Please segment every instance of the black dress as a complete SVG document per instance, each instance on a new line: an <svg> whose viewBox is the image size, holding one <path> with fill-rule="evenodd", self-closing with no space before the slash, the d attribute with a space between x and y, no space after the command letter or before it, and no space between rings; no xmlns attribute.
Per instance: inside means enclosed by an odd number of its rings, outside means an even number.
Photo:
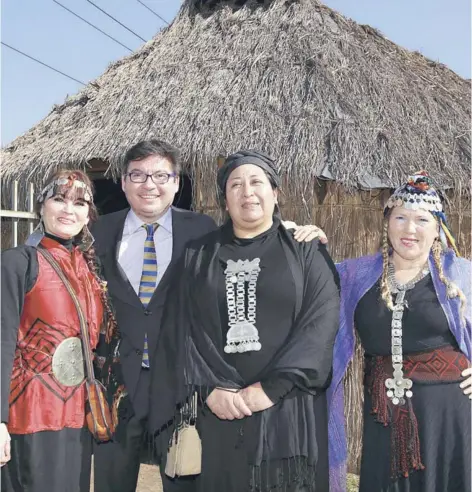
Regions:
<svg viewBox="0 0 472 492"><path fill-rule="evenodd" d="M278 219L274 217L274 224L268 231L250 240L235 239L231 222L200 239L189 244L178 268L172 299L167 302L162 321L161 335L151 372L150 431L156 434L155 446L161 453L167 451L169 429L173 431L182 417L176 410L196 390L201 392L202 400L216 387L239 389L258 381L275 406L238 421L220 421L204 404L199 410L197 425L201 436L203 453L202 472L197 480L198 492L323 492L328 490L327 413L325 391L330 382L334 343L339 324L339 280L335 267L324 246L317 242L299 243L285 230ZM260 258L260 268L256 288L256 325L262 347L260 351L230 354L225 353L228 320L224 270L229 259L251 260Z"/></svg>
<svg viewBox="0 0 472 492"><path fill-rule="evenodd" d="M227 260L260 258L261 271L257 283L256 323L262 347L260 351L224 355L224 360L241 374L247 385L260 381L265 392L275 404L284 398L292 398L297 391L289 375L280 374L260 380L259 375L270 362L279 347L285 343L292 327L295 307L295 287L293 277L277 235L278 222L274 224L268 231L252 239L238 239L231 234L231 239L222 246L219 252L218 302L223 344L228 330L228 319L224 272ZM250 456L257 444L255 416L240 420L226 421L218 419L207 407L199 415L198 424L203 452L202 473L198 480L198 492L247 492L252 482ZM318 456L316 471L316 491L329 491L328 470L327 410L325 392L321 391L316 397L316 420ZM262 486L277 492L313 492L313 488L302 484L281 482L281 476L289 474L290 462L286 460L281 470L280 463L264 463L261 468ZM289 432L286 428L279 432Z"/></svg>
<svg viewBox="0 0 472 492"><path fill-rule="evenodd" d="M91 457L92 451L92 437L88 429L65 428L57 431L43 431L30 434L11 434L11 460L1 470L1 492L89 492L90 488ZM8 416L11 367L13 366L14 351L6 349L7 345L15 347L18 334L20 312L22 308L25 294L33 288L37 280L39 268L36 248L29 246L20 247L5 251L2 255L2 362L2 421L7 422ZM46 235L69 249L72 249L72 240L65 240L50 235Z"/></svg>
<svg viewBox="0 0 472 492"><path fill-rule="evenodd" d="M410 473L409 477L392 480L390 476L390 444L391 428L376 422L372 413L372 400L369 392L365 390L363 448L361 468L360 492L471 492L471 401L463 392L458 382L435 384L422 384L415 381L411 400L418 423L421 457L426 469ZM404 355L450 346L458 349L455 339L449 329L446 317L437 298L431 276L428 275L405 295L409 306L405 312L403 320L403 351ZM355 315L355 324L367 357L375 355L391 355L391 323L392 315L381 299L378 281L365 295L358 304Z"/></svg>

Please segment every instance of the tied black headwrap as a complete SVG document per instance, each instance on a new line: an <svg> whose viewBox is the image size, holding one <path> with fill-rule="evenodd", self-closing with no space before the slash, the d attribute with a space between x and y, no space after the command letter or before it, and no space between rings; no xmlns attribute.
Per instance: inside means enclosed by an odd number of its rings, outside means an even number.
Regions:
<svg viewBox="0 0 472 492"><path fill-rule="evenodd" d="M231 173L238 167L245 164L252 164L259 167L265 171L273 188L278 188L280 185L280 179L275 166L275 161L269 156L259 151L251 150L241 150L227 157L224 163L218 172L217 179L218 191L221 199L225 197L226 184Z"/></svg>

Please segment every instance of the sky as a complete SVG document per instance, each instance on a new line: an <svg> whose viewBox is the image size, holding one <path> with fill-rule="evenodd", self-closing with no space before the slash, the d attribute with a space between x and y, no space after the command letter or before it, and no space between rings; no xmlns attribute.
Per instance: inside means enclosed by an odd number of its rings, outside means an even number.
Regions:
<svg viewBox="0 0 472 492"><path fill-rule="evenodd" d="M129 54L128 50L97 31L51 0L1 0L1 41L84 83L92 80L105 71L109 64ZM436 61L443 63L463 77L471 79L471 1L464 0L324 0L326 5L362 24L368 24L378 29L390 40L410 50L415 50ZM22 134L48 114L55 104L62 104L67 96L78 92L82 85L23 56L1 44L1 141L2 147ZM136 0L55 0L101 29L131 50L137 50L144 42L138 37L149 40L166 24ZM170 23L180 8L180 0L140 0ZM134 35L94 7L91 2L106 11L139 36Z"/></svg>

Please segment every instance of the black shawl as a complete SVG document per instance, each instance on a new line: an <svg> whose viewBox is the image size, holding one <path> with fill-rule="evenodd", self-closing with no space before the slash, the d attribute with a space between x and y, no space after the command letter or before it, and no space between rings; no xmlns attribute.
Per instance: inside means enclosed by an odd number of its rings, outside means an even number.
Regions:
<svg viewBox="0 0 472 492"><path fill-rule="evenodd" d="M339 321L339 293L337 275L334 265L324 246L316 241L309 243L297 243L289 232L281 225L278 232L286 260L289 264L295 281L296 308L291 331L287 343L281 347L260 376L288 375L297 388L295 397L285 398L268 410L256 413L251 418L254 431L254 444L251 462L255 468L264 461L280 460L303 456L309 466L313 466L317 456L314 428L313 396L328 385L332 367L332 352ZM162 431L166 428L172 429L177 406L186 400L195 388L210 389L216 387L241 388L245 384L239 373L223 359L223 340L217 296L214 295L219 266L219 251L224 235L223 227L188 245L175 276L174 286L170 291L162 321L161 334L156 353L151 355L151 394L149 422L151 432L165 437L161 443L161 452L165 452L167 433Z"/></svg>

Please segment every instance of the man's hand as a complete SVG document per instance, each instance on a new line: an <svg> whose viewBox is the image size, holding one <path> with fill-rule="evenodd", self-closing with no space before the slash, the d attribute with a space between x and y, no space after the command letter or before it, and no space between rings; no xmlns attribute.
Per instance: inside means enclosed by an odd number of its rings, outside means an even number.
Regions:
<svg viewBox="0 0 472 492"><path fill-rule="evenodd" d="M247 387L240 391L240 394L249 409L253 412L257 412L265 410L273 406L274 404L267 395L262 388L260 381L252 385Z"/></svg>
<svg viewBox="0 0 472 492"><path fill-rule="evenodd" d="M5 424L1 422L0 427L0 467L5 465L11 458L11 438Z"/></svg>
<svg viewBox="0 0 472 492"><path fill-rule="evenodd" d="M321 229L314 225L310 225L298 226L295 222L287 221L282 221L282 223L286 229L294 229L294 239L299 242L309 242L315 239L319 239L322 244L327 244L328 242L327 238L325 234Z"/></svg>
<svg viewBox="0 0 472 492"><path fill-rule="evenodd" d="M228 420L241 419L247 416L251 416L252 412L248 407L241 396L240 392L220 389L217 388L211 392L206 401L207 405L214 414L219 418L223 420Z"/></svg>

